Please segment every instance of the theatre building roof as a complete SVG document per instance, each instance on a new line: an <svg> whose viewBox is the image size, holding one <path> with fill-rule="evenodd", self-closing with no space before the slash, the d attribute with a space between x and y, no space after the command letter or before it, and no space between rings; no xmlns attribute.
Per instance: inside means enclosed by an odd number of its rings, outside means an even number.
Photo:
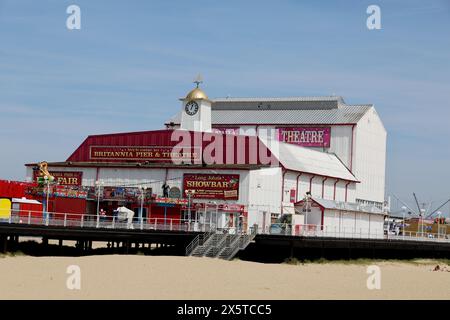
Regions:
<svg viewBox="0 0 450 320"><path fill-rule="evenodd" d="M357 182L356 178L340 160L336 155L315 151L310 149L275 141L265 141L255 136L232 135L221 133L215 133L195 132L183 130L157 130L151 131L90 135L84 141L65 161L49 163L49 166L78 166L125 167L136 166L145 168L168 167L210 168L253 169L269 166L281 166L288 170L307 173ZM26 166L33 166L36 164L29 164Z"/></svg>

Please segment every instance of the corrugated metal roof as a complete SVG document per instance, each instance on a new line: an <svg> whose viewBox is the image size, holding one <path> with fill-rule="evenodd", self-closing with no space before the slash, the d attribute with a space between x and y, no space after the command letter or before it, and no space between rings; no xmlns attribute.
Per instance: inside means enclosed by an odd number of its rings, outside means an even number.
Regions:
<svg viewBox="0 0 450 320"><path fill-rule="evenodd" d="M295 145L277 141L272 139L266 139L260 138L269 149L279 160L282 165L287 169L295 171L319 175L327 177L337 178L349 181L358 181L348 168L343 164L335 154L326 153Z"/></svg>
<svg viewBox="0 0 450 320"><path fill-rule="evenodd" d="M280 101L284 102L313 101L337 101L344 104L344 99L340 96L311 96L307 97L246 97L242 98L236 97L229 97L212 99L213 103L220 102L271 102Z"/></svg>
<svg viewBox="0 0 450 320"><path fill-rule="evenodd" d="M300 110L296 109L284 110L274 110L270 109L254 110L215 110L212 108L212 125L237 124L325 124L356 124L373 105L345 105L338 108L325 110ZM169 123L179 124L181 117L181 111L166 122Z"/></svg>
<svg viewBox="0 0 450 320"><path fill-rule="evenodd" d="M355 177L339 159L336 155L317 151L307 148L272 140L265 139L261 137L255 137L241 136L242 143L236 143L237 136L231 135L233 143L233 149L229 151L230 145L223 144L223 158L221 163L225 163L226 156L230 151L234 155L241 154L244 158L242 163L247 168L252 168L251 164L255 163L255 167L263 163L260 158L260 154L269 154L266 149L266 146L270 151L286 169L340 179L350 181L358 181ZM77 163L81 162L90 163L94 162L101 163L112 163L120 166L120 162L127 166L130 163L135 166L142 163L152 163L156 161L157 165L161 165L162 161L171 162L171 159L130 159L131 160L117 158L105 159L91 159L91 147L96 146L96 147L105 146L109 148L114 146L118 146L122 148L127 147L175 146L179 141L173 141L171 137L175 131L169 130L158 130L156 131L151 131L89 136L76 150L67 160L67 162ZM251 161L250 152L255 152L254 145L258 140L263 143L258 148L256 163ZM209 144L210 138L202 140L198 147L203 149ZM216 134L210 133L206 135L226 137L225 134ZM187 132L193 141L194 132ZM239 165L237 156L232 164Z"/></svg>
<svg viewBox="0 0 450 320"><path fill-rule="evenodd" d="M321 206L326 209L333 210L338 210L358 212L362 212L376 214L384 214L382 210L375 206L365 206L360 204L354 203L344 202L325 199L317 198L312 198L313 201L317 203ZM302 202L304 201L299 201Z"/></svg>

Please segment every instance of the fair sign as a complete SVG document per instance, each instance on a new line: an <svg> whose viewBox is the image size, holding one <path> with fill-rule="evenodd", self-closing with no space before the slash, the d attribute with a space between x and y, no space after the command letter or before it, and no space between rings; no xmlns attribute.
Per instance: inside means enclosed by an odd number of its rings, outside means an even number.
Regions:
<svg viewBox="0 0 450 320"><path fill-rule="evenodd" d="M68 171L50 171L50 174L55 177L55 181L60 185L69 186L81 186L82 184L82 177L83 173L82 172ZM34 181L38 181L37 180L39 176L39 173L36 169L33 173L34 177Z"/></svg>
<svg viewBox="0 0 450 320"><path fill-rule="evenodd" d="M279 141L280 141L305 147L322 147L329 148L330 146L331 135L330 132L330 127L286 127L282 128L277 128L277 136Z"/></svg>

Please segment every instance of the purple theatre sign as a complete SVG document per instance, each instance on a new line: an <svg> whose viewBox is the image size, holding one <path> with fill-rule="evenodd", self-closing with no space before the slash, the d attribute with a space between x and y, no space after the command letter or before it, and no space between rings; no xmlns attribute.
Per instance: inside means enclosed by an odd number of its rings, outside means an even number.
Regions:
<svg viewBox="0 0 450 320"><path fill-rule="evenodd" d="M279 142L280 141L305 147L323 147L327 148L330 147L330 127L284 127L282 128L277 128L278 132L277 134Z"/></svg>

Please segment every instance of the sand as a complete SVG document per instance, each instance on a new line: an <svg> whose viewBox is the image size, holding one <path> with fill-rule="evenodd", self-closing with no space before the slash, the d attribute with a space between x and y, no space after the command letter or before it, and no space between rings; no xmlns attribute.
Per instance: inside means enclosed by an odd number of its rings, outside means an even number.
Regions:
<svg viewBox="0 0 450 320"><path fill-rule="evenodd" d="M344 263L270 264L266 264L236 260L229 261L207 258L156 256L108 255L104 256L70 257L53 257L5 256L0 259L0 299L244 299L450 299L450 271L432 271L438 262L426 261L420 263L374 262L351 264ZM381 289L368 290L366 283L369 276L366 272L369 264L379 265L381 272ZM79 265L81 273L81 290L68 290L66 283L69 276L66 272L69 265ZM448 265L440 263L441 269L450 270Z"/></svg>

